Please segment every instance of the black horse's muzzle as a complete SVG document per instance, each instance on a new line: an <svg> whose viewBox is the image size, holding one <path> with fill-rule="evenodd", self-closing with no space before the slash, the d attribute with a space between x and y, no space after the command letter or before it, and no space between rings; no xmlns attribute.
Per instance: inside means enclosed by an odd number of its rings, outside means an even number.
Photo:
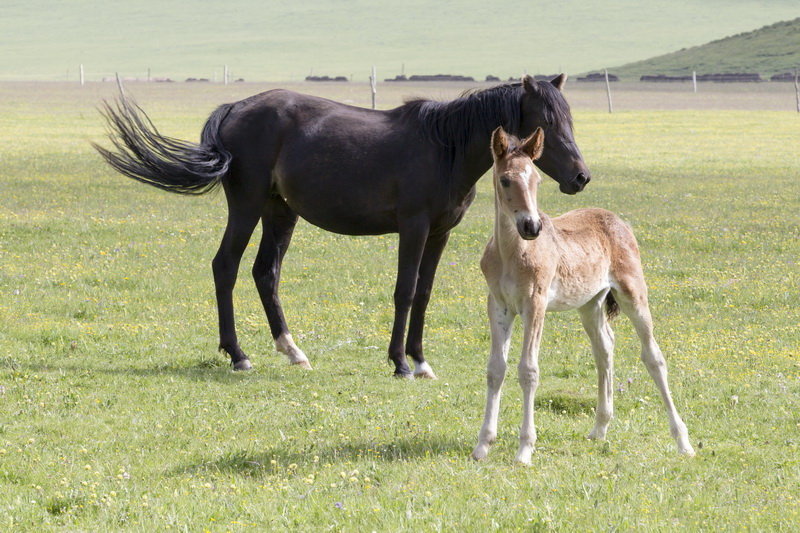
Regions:
<svg viewBox="0 0 800 533"><path fill-rule="evenodd" d="M560 183L559 188L562 193L571 194L575 194L582 191L592 178L588 173L580 172L571 182L567 183Z"/></svg>

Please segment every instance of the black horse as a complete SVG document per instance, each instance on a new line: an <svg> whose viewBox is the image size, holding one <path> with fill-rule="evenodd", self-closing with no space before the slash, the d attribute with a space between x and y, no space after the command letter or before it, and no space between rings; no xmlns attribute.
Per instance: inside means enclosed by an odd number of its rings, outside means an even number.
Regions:
<svg viewBox="0 0 800 533"><path fill-rule="evenodd" d="M277 350L287 355L291 363L310 367L307 357L294 343L288 329L278 295L281 264L299 216L325 230L351 235L399 234L399 255L397 279L394 294L395 318L388 352L397 376L412 376L405 354L414 358L416 376L435 377L423 356L422 340L425 311L430 297L435 272L451 229L458 224L475 195L475 183L491 166L490 135L498 126L523 139L540 126L546 131L544 156L535 163L559 183L561 192L573 194L582 190L591 177L574 140L570 110L561 92L566 76L562 74L550 82L537 82L528 75L520 82L469 92L447 103L416 99L389 111L368 110L285 90L272 90L216 109L204 125L200 145L162 136L140 108L122 95L115 108L106 104L105 111L116 152L94 145L109 164L124 175L162 189L181 194L203 194L222 184L228 204L228 223L213 264L219 318L220 348L230 355L234 369L251 369L247 355L240 348L235 330L232 294L242 254L259 219L264 229L253 272ZM407 340L403 342L410 309Z"/></svg>

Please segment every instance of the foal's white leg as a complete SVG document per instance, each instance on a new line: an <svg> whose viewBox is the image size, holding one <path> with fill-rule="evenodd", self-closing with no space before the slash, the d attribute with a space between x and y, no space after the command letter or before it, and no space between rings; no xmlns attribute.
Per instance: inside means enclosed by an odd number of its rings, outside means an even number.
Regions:
<svg viewBox="0 0 800 533"><path fill-rule="evenodd" d="M487 455L490 446L496 439L501 388L504 381L507 365L507 360L514 316L512 311L490 294L488 300L488 312L491 335L491 350L487 368L487 395L484 422L479 434L478 443L472 453L472 458L476 460L484 459Z"/></svg>
<svg viewBox="0 0 800 533"><path fill-rule="evenodd" d="M614 336L607 319L604 307L607 293L606 291L578 310L584 328L590 340L598 377L598 400L595 417L595 424L587 438L604 441L610 421L613 417L613 377L614 373L613 364Z"/></svg>
<svg viewBox="0 0 800 533"><path fill-rule="evenodd" d="M520 446L515 460L524 464L530 464L537 437L534 422L534 399L539 380L539 372L538 357L544 322L544 316L546 308L546 301L538 295L533 295L529 307L523 314L525 329L521 358L518 367L518 379L522 389L523 403L523 416L520 431Z"/></svg>
<svg viewBox="0 0 800 533"><path fill-rule="evenodd" d="M696 455L689 441L687 427L677 412L672 399L667 380L667 369L664 357L653 335L652 319L645 295L631 298L621 292L614 294L622 310L632 321L642 344L641 358L654 382L659 390L669 418L670 432L676 442L679 452L691 456Z"/></svg>
<svg viewBox="0 0 800 533"><path fill-rule="evenodd" d="M294 343L292 336L288 333L283 333L275 341L276 350L287 356L290 364L297 365L302 368L310 369L312 368L308 359L304 352Z"/></svg>

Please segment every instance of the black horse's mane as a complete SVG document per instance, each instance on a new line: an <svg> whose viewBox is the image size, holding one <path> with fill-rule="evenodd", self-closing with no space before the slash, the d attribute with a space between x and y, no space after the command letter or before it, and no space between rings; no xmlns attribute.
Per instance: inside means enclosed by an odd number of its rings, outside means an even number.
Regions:
<svg viewBox="0 0 800 533"><path fill-rule="evenodd" d="M520 120L520 108L523 91L520 83L498 85L487 89L469 90L454 100L444 102L425 99L410 99L401 107L404 113L415 118L420 124L423 135L431 141L455 153L463 152L468 142L476 132L493 130L499 123L508 131L518 131Z"/></svg>
<svg viewBox="0 0 800 533"><path fill-rule="evenodd" d="M454 100L444 102L425 99L410 99L400 109L408 116L413 116L420 124L423 135L431 141L443 147L452 156L463 152L473 135L480 132L490 132L499 125L509 132L519 135L521 116L521 102L524 92L521 82L500 85L484 89L475 89L467 90ZM572 127L572 120L569 106L558 89L548 82L539 82L539 97L544 100L544 123L557 124L565 123Z"/></svg>

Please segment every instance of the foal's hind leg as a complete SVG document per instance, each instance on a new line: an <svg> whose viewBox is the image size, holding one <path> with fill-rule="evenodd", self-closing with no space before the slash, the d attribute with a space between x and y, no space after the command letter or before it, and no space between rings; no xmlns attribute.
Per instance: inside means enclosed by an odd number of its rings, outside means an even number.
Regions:
<svg viewBox="0 0 800 533"><path fill-rule="evenodd" d="M598 401L595 416L595 424L587 438L601 440L605 439L608 427L613 415L613 377L614 373L613 366L614 334L611 329L604 309L607 291L603 292L578 310L584 328L590 340L598 377Z"/></svg>
<svg viewBox="0 0 800 533"><path fill-rule="evenodd" d="M277 350L287 356L290 363L306 368L312 368L305 354L295 345L285 320L278 293L282 261L290 243L292 234L298 217L280 196L272 196L265 207L262 218L263 233L256 260L252 271L259 294L267 316L271 331Z"/></svg>
<svg viewBox="0 0 800 533"><path fill-rule="evenodd" d="M260 216L260 208L252 205L244 206L238 206L229 200L229 208L228 223L218 251L212 262L216 291L219 320L220 342L219 348L230 355L234 370L249 370L251 365L247 356L241 349L236 335L232 294L236 281L241 258Z"/></svg>
<svg viewBox="0 0 800 533"><path fill-rule="evenodd" d="M647 290L643 275L638 275L619 280L619 289L614 291L614 296L623 312L630 318L640 339L642 347L641 358L651 376L659 390L669 418L670 432L676 442L679 452L691 456L695 453L689 441L687 428L675 408L668 385L666 363L661 351L653 335L653 325L647 299Z"/></svg>

